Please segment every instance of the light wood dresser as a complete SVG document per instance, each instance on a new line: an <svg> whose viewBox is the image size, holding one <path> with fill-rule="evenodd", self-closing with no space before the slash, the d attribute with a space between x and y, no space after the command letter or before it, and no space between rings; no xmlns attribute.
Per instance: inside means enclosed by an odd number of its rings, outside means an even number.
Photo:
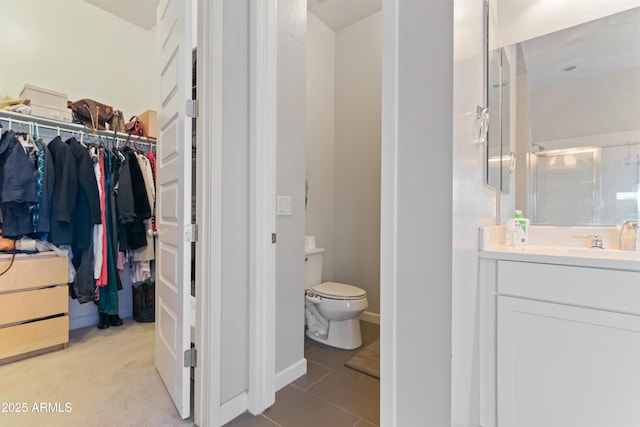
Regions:
<svg viewBox="0 0 640 427"><path fill-rule="evenodd" d="M13 264L7 272L0 276L0 364L6 363L46 352L67 347L69 332L68 293L68 257L58 257L55 252L43 252L35 254L16 254ZM4 271L11 263L11 255L0 254L0 272Z"/></svg>

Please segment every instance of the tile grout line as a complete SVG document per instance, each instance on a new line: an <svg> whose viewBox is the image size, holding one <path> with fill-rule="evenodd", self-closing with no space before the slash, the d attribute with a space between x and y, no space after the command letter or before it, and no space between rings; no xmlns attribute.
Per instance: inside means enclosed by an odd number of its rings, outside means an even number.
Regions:
<svg viewBox="0 0 640 427"><path fill-rule="evenodd" d="M336 371L332 369L329 372L322 376L311 384L309 385L305 388L300 387L293 383L290 384L299 389L306 391L310 388L317 384L328 376L332 373Z"/></svg>
<svg viewBox="0 0 640 427"><path fill-rule="evenodd" d="M342 407L335 403L330 401L323 397L308 390L302 390L305 392L333 406L361 419L371 423L375 424L374 422L362 417L359 415L354 413L347 409Z"/></svg>
<svg viewBox="0 0 640 427"><path fill-rule="evenodd" d="M274 420L263 414L260 415L265 418L274 424L278 427L285 427Z"/></svg>

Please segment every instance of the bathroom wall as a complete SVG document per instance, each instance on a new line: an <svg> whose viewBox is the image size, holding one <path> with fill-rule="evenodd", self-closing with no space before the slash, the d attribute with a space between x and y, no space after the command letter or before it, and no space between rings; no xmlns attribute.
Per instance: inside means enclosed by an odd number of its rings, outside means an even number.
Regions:
<svg viewBox="0 0 640 427"><path fill-rule="evenodd" d="M334 280L359 286L367 291L370 313L380 313L380 188L381 100L382 11L336 31L335 115L334 196Z"/></svg>
<svg viewBox="0 0 640 427"><path fill-rule="evenodd" d="M491 45L494 41L497 47L513 44L545 34L593 20L638 6L638 0L595 1L589 2L589 7L585 7L584 2L580 0L560 0L544 2L533 0L510 1L498 0L490 0L490 10L495 11L491 13L500 24L496 27L491 25L497 37L491 39Z"/></svg>
<svg viewBox="0 0 640 427"><path fill-rule="evenodd" d="M317 245L326 249L322 278L360 286L367 291L369 303L367 312L377 316L380 311L379 251L380 247L380 158L382 13L378 12L335 32L311 13L308 14L307 87L307 176L309 187L308 205L306 215L306 234L316 235Z"/></svg>
<svg viewBox="0 0 640 427"><path fill-rule="evenodd" d="M560 140L555 143L548 141L555 140L616 133L639 130L640 104L637 99L640 92L640 68L632 68L586 77L576 81L530 89L529 96L530 140L545 146L549 150L563 148ZM607 145L607 139L602 137L597 145ZM575 141L570 141L569 149L575 147ZM629 141L622 139L614 142L624 143Z"/></svg>
<svg viewBox="0 0 640 427"><path fill-rule="evenodd" d="M335 32L312 13L307 13L307 22L306 121L306 179L308 183L308 194L305 221L305 231L307 235L316 235L317 246L325 249L323 261L323 279L328 281L333 280L334 272L333 264L334 254L334 156L335 126Z"/></svg>
<svg viewBox="0 0 640 427"><path fill-rule="evenodd" d="M454 3L456 28L470 34L456 34L457 41L474 35L482 53L482 38L474 31L482 24L467 17L481 17L481 0L477 10L469 7L458 9L459 1L389 1L383 2L384 27L383 72L381 267L381 342L386 344L381 347L381 426L468 426L477 424L452 422L453 377L451 368L456 364L465 369L472 366L465 354L457 361L457 351L468 351L474 341L467 334L467 315L473 327L473 308L461 314L452 303L453 294L463 299L464 310L474 294L476 275L473 241L477 235L477 225L486 209L482 184L482 150L474 140L475 108L481 98L481 61L476 50L454 53ZM452 336L452 328L457 332L464 327L464 348ZM452 318L453 308L461 319Z"/></svg>
<svg viewBox="0 0 640 427"><path fill-rule="evenodd" d="M277 145L277 165L276 190L278 195L290 196L292 200L292 215L277 217L276 287L276 363L277 383L281 379L286 384L305 372L306 364L304 357L304 296L303 292L304 274L304 245L305 223L304 198L305 158L305 128L306 18L306 3L295 0L279 0L278 5L278 18Z"/></svg>
<svg viewBox="0 0 640 427"><path fill-rule="evenodd" d="M221 331L221 377L220 394L221 402L227 402L247 390L249 374L246 368L249 360L249 303L249 211L250 207L249 192L249 99L248 85L250 64L247 53L249 44L249 0L225 0L223 9L224 21L224 51L223 73L226 77L222 96L224 125L222 131L223 146L222 151L222 247L221 296L223 301L220 318L224 320Z"/></svg>

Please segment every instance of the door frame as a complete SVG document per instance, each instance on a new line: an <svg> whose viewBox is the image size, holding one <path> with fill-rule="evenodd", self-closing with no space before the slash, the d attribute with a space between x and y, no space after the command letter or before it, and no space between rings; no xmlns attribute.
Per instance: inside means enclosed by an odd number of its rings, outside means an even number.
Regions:
<svg viewBox="0 0 640 427"><path fill-rule="evenodd" d="M275 402L275 387L276 269L276 142L277 118L277 0L251 0L250 5L250 208L250 269L249 292L249 362L248 411L255 415L261 413Z"/></svg>
<svg viewBox="0 0 640 427"><path fill-rule="evenodd" d="M196 192L197 196L196 217L199 224L199 241L196 245L196 314L195 343L198 354L194 382L194 421L197 426L221 426L221 378L222 266L221 257L223 248L222 235L222 180L223 72L223 3L216 1L197 0L197 93L199 116L208 120L197 120Z"/></svg>
<svg viewBox="0 0 640 427"><path fill-rule="evenodd" d="M198 32L197 85L197 98L199 102L199 116L208 120L197 120L197 214L200 238L196 248L196 344L198 359L195 377L194 420L198 426L220 426L222 421L221 382L222 265L221 258L224 247L222 232L223 90L224 86L223 59L224 2L216 1L198 0L197 21ZM250 5L250 131L250 216L249 351L249 375L246 408L254 415L259 414L275 402L276 248L272 238L276 230L275 201L276 197L277 53L277 0L251 0Z"/></svg>

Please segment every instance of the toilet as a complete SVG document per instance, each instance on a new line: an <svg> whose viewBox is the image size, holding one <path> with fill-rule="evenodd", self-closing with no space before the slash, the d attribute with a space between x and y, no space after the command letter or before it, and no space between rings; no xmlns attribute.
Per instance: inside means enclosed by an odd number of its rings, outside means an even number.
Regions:
<svg viewBox="0 0 640 427"><path fill-rule="evenodd" d="M359 317L368 307L366 291L356 286L335 282L321 282L324 249L311 247L305 249L305 315L307 326L306 334L309 338L329 346L349 350L357 348L362 345Z"/></svg>

